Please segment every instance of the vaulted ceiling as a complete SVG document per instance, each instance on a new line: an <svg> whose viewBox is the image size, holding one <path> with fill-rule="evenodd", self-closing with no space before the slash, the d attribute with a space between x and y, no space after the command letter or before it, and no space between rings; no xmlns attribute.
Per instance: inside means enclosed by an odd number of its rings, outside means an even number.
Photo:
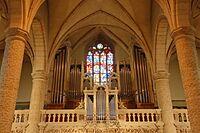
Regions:
<svg viewBox="0 0 200 133"><path fill-rule="evenodd" d="M135 41L140 42L140 43L144 49L149 50L149 46L147 44L151 42L151 6L151 0L97 0L55 0L48 0L49 27L49 41L48 43L51 50L57 49L59 46L59 44L66 40L70 41L73 49L75 48L83 43L87 43L96 37L100 33L109 38L118 44L119 44L126 50L131 43Z"/></svg>
<svg viewBox="0 0 200 133"><path fill-rule="evenodd" d="M134 42L138 42L145 51L151 53L154 37L154 32L151 28L156 25L153 21L155 13L153 15L154 8L153 4L157 2L165 3L166 6L169 5L173 6L173 0L30 0L26 2L26 5L35 5L29 3L37 3L41 1L45 1L38 11L38 14L47 18L45 27L46 31L45 33L47 38L47 49L50 53L58 48L63 42L67 40L71 42L72 48L75 48L84 43L91 42L100 33L109 38L113 41L120 45L126 50L130 44ZM4 41L4 35L6 27L8 22L6 14L8 14L8 0L0 0L0 13L1 17L0 22L0 35L1 45ZM200 0L191 0L192 14L193 14L194 24L197 25L197 29L200 29L200 23L199 19L200 9ZM40 10L46 4L46 14L41 14ZM198 32L197 35L198 37L200 32ZM30 6L26 7L29 8Z"/></svg>

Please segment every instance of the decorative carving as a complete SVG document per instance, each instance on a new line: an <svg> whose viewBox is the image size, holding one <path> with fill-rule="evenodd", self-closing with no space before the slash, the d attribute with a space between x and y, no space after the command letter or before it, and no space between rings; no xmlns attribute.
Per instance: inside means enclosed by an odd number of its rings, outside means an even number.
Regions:
<svg viewBox="0 0 200 133"><path fill-rule="evenodd" d="M78 109L84 109L84 102L81 98L81 103L80 101L78 107L75 108Z"/></svg>
<svg viewBox="0 0 200 133"><path fill-rule="evenodd" d="M112 133L158 133L157 129L155 128L150 127L144 128L140 127L134 128L136 127L132 127L128 128L101 128L103 129L99 128L95 128L83 129L74 128L58 129L49 129L44 132L45 133L105 133L103 132Z"/></svg>
<svg viewBox="0 0 200 133"><path fill-rule="evenodd" d="M127 109L127 108L124 104L124 102L120 101L119 102L119 109Z"/></svg>

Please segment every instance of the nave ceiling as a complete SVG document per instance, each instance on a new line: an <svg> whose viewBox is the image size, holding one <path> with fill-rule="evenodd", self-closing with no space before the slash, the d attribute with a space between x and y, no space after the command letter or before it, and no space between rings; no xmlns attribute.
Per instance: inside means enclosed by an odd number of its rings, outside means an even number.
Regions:
<svg viewBox="0 0 200 133"><path fill-rule="evenodd" d="M81 0L71 1L66 2L63 0L59 0L59 2L55 2L54 0L49 0L48 2L49 10L49 45L50 49L54 50L58 48L62 41L67 40L71 42L72 49L83 43L88 43L92 41L97 35L103 32L103 35L108 37L116 43L121 45L126 52L131 43L137 42L141 44L144 50L145 49L148 53L150 49L148 45L151 39L149 38L151 29L150 28L150 19L151 5L151 1L142 0L141 2L136 2L136 0L118 0L120 1L112 0L107 1L103 0L87 0L79 1ZM139 12L143 14L143 15L137 13ZM61 8L55 8L59 6Z"/></svg>
<svg viewBox="0 0 200 133"><path fill-rule="evenodd" d="M35 10L33 10L34 5L39 5L39 3L44 3L39 7L37 7L35 18L40 21L42 26L42 30L45 35L45 44L47 56L48 57L52 58L51 55L53 56L58 48L65 42L70 42L71 47L75 50L78 46L89 43L100 34L102 34L111 40L116 44L120 45L124 50L128 52L128 48L135 42L139 43L140 45L148 55L150 58L152 56L154 48L156 27L158 21L159 17L155 18L155 17L153 12L158 10L155 8L160 8L159 10L161 11L159 15L163 15L163 9L169 9L173 7L174 2L170 0L139 0L86 0L45 0L47 1L39 0L30 0L25 3L24 8L28 9L29 15L34 14ZM2 44L4 44L5 30L8 25L8 0L1 0L1 10L0 31L2 33L0 37ZM195 27L199 28L199 0L191 0L191 4L194 23ZM37 44L31 44L35 42L33 40L30 45L34 51ZM163 4L167 4L165 8L163 6ZM30 33L33 34L31 27ZM2 49L5 45L1 45ZM197 36L199 35L197 32Z"/></svg>

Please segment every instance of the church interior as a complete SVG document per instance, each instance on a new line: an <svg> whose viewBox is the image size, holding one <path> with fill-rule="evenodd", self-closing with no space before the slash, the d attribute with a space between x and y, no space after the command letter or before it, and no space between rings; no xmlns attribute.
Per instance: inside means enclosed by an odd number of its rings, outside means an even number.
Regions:
<svg viewBox="0 0 200 133"><path fill-rule="evenodd" d="M200 130L199 122L200 110L200 80L199 76L200 48L200 0L66 0L0 0L0 64L1 68L0 75L0 116L0 133L114 133L198 133Z"/></svg>

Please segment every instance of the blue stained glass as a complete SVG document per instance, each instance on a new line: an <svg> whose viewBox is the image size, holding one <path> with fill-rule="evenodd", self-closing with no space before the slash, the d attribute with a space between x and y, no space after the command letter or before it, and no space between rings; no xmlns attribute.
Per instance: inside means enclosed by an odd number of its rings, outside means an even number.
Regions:
<svg viewBox="0 0 200 133"><path fill-rule="evenodd" d="M110 78L111 73L108 73L106 74L108 78L107 81L109 81L109 76Z"/></svg>
<svg viewBox="0 0 200 133"><path fill-rule="evenodd" d="M108 55L107 62L109 64L113 64L113 55L110 51L107 55Z"/></svg>
<svg viewBox="0 0 200 133"><path fill-rule="evenodd" d="M94 73L99 73L100 72L99 65L95 65L94 68Z"/></svg>
<svg viewBox="0 0 200 133"><path fill-rule="evenodd" d="M87 56L87 72L92 73L92 56ZM89 53L89 52L88 51L88 53Z"/></svg>
<svg viewBox="0 0 200 133"><path fill-rule="evenodd" d="M94 56L94 64L99 64L99 56Z"/></svg>
<svg viewBox="0 0 200 133"><path fill-rule="evenodd" d="M106 56L101 56L100 59L100 64L102 65L106 65Z"/></svg>
<svg viewBox="0 0 200 133"><path fill-rule="evenodd" d="M113 53L111 52L111 48L99 43L95 46L90 47L88 52L87 59L87 72L89 72L93 75L93 79L94 83L101 84L103 84L107 82L111 72L113 72Z"/></svg>
<svg viewBox="0 0 200 133"><path fill-rule="evenodd" d="M103 73L106 73L106 65L101 65L100 67L101 71L99 72Z"/></svg>
<svg viewBox="0 0 200 133"><path fill-rule="evenodd" d="M105 73L101 74L101 81L102 83L106 83L107 82L107 78L106 73L104 74Z"/></svg>
<svg viewBox="0 0 200 133"><path fill-rule="evenodd" d="M87 64L93 63L92 62L92 56L87 56Z"/></svg>

